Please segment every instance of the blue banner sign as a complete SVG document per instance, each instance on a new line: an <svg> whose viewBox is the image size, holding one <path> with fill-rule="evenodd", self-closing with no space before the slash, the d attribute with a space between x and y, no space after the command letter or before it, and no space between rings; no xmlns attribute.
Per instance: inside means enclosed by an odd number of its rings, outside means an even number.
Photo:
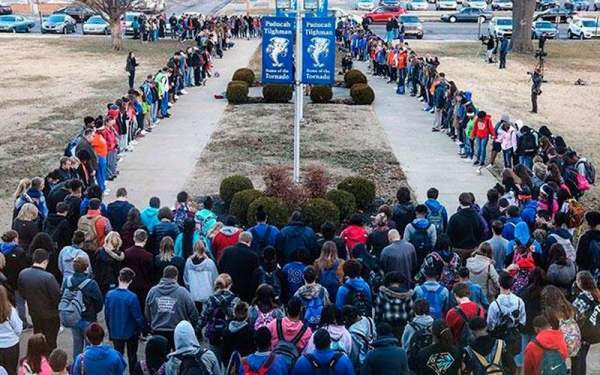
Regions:
<svg viewBox="0 0 600 375"><path fill-rule="evenodd" d="M334 83L335 77L335 54L336 50L335 37L335 18L303 18L303 38L302 49L303 53L302 60L302 82L307 84L330 85Z"/></svg>
<svg viewBox="0 0 600 375"><path fill-rule="evenodd" d="M294 43L293 38L294 32L292 19L277 17L263 17L263 24L262 49L262 81L266 83L273 83L288 84L293 82L293 53Z"/></svg>

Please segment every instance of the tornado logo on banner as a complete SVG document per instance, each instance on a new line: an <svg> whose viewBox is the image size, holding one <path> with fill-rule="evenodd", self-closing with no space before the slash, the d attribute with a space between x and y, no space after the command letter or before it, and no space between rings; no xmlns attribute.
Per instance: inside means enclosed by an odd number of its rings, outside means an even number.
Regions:
<svg viewBox="0 0 600 375"><path fill-rule="evenodd" d="M302 81L306 84L333 85L335 78L335 50L336 46L335 41L335 18L305 18L303 21L303 44L302 48L303 52L303 61Z"/></svg>
<svg viewBox="0 0 600 375"><path fill-rule="evenodd" d="M277 83L288 84L293 82L293 25L292 20L288 18L272 17L263 17L263 24L262 49L262 81L266 83Z"/></svg>

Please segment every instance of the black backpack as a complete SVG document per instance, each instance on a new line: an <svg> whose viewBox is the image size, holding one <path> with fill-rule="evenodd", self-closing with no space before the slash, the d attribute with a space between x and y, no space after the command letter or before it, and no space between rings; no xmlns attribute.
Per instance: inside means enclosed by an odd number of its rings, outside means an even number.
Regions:
<svg viewBox="0 0 600 375"><path fill-rule="evenodd" d="M536 138L532 130L522 135L521 146L521 153L522 155L535 153L538 147Z"/></svg>
<svg viewBox="0 0 600 375"><path fill-rule="evenodd" d="M475 339L475 336L473 332L469 327L469 323L471 320L459 306L454 308L461 318L464 323L459 339L458 346L464 348L471 345ZM478 305L476 312L475 317L480 317L480 309Z"/></svg>
<svg viewBox="0 0 600 375"><path fill-rule="evenodd" d="M409 348L407 353L409 368L413 371L417 371L418 367L418 352L422 349L431 345L433 342L432 325L424 326L420 325L414 322L410 322L409 324L415 331L411 339L409 344Z"/></svg>
<svg viewBox="0 0 600 375"><path fill-rule="evenodd" d="M259 284L265 284L269 285L273 288L276 298L280 298L282 293L282 287L278 272L279 268L278 267L271 271L267 271L263 266L259 266L258 270L259 270L260 274L259 279Z"/></svg>
<svg viewBox="0 0 600 375"><path fill-rule="evenodd" d="M306 354L305 356L309 362L315 370L314 375L335 375L336 373L334 369L337 363L344 354L341 352L336 352L332 358L329 362L324 364L320 364L312 354Z"/></svg>
<svg viewBox="0 0 600 375"><path fill-rule="evenodd" d="M417 227L411 224L415 232L411 237L409 242L413 245L416 251L417 257L419 264L423 261L426 256L433 250L434 246L428 234L428 231L432 223L428 223L428 224L425 228Z"/></svg>
<svg viewBox="0 0 600 375"><path fill-rule="evenodd" d="M372 304L370 299L368 295L364 292L360 290L349 284L342 285L347 288L349 292L346 302L346 305L350 305L355 307L358 311L361 316L370 317L372 316Z"/></svg>
<svg viewBox="0 0 600 375"><path fill-rule="evenodd" d="M600 304L597 303L584 294L580 294L578 298L582 298L589 307L582 315L581 313L578 319L578 323L580 328L582 340L590 344L595 344L600 342Z"/></svg>
<svg viewBox="0 0 600 375"><path fill-rule="evenodd" d="M253 245L255 242L255 249L257 252L257 254L262 254L264 248L270 245L269 240L272 227L268 225L266 230L264 236L259 236L255 228L251 228L250 231L253 237Z"/></svg>
<svg viewBox="0 0 600 375"><path fill-rule="evenodd" d="M179 369L178 375L210 375L210 373L202 361L202 356L209 350L199 350L196 354L192 355L188 355L177 357L181 362Z"/></svg>
<svg viewBox="0 0 600 375"><path fill-rule="evenodd" d="M503 312L497 300L495 302L499 310L500 322L495 328L492 333L492 336L502 340L506 343L507 350L509 353L516 354L520 353L522 345L521 342L520 331L519 314L521 301L519 301L516 309L508 313Z"/></svg>

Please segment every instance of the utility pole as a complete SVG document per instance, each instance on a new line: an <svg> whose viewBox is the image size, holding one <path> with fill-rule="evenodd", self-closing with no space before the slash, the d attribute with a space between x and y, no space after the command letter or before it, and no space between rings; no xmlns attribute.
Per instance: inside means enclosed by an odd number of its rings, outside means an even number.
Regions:
<svg viewBox="0 0 600 375"><path fill-rule="evenodd" d="M295 103L294 130L293 159L293 177L294 183L299 184L300 180L300 124L302 120L303 101L302 66L302 14L304 10L303 4L303 0L296 0L296 46L295 59L296 63L295 80L295 92L296 90Z"/></svg>

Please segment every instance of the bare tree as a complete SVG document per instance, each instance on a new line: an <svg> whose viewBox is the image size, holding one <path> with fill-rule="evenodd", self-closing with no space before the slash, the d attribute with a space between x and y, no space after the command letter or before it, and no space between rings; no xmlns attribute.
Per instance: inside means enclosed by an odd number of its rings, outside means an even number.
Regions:
<svg viewBox="0 0 600 375"><path fill-rule="evenodd" d="M86 5L99 14L109 23L111 31L111 39L112 49L116 51L122 50L121 19L125 14L125 13L145 4L145 0L80 0L80 2Z"/></svg>
<svg viewBox="0 0 600 375"><path fill-rule="evenodd" d="M532 53L534 49L531 37L531 30L536 3L536 0L513 0L513 10L512 14L513 28L513 33L511 38L510 47L511 51L519 53Z"/></svg>

